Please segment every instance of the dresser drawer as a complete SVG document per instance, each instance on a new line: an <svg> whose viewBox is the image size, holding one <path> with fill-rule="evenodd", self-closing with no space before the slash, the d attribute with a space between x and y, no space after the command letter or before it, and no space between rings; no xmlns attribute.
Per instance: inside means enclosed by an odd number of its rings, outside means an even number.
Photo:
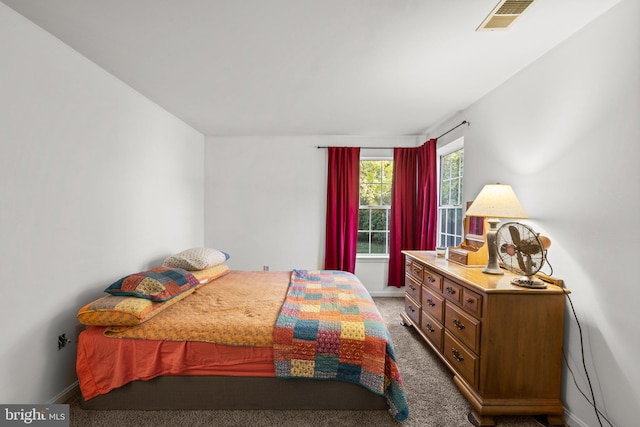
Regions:
<svg viewBox="0 0 640 427"><path fill-rule="evenodd" d="M418 263L411 260L407 260L405 264L405 272L409 275L413 276L419 283L422 283L423 279L423 272L424 270L422 265Z"/></svg>
<svg viewBox="0 0 640 427"><path fill-rule="evenodd" d="M420 305L414 301L407 295L405 295L405 312L414 323L414 325L419 326L420 322Z"/></svg>
<svg viewBox="0 0 640 427"><path fill-rule="evenodd" d="M443 294L446 298L459 304L461 303L461 299L463 287L460 285L447 279L444 279L443 290Z"/></svg>
<svg viewBox="0 0 640 427"><path fill-rule="evenodd" d="M422 287L422 302L421 300L422 310L430 315L440 323L444 323L444 299L433 291L429 289L425 286Z"/></svg>
<svg viewBox="0 0 640 427"><path fill-rule="evenodd" d="M480 317L482 314L482 295L481 295L466 288L463 288L462 295L462 307L467 311L476 316Z"/></svg>
<svg viewBox="0 0 640 427"><path fill-rule="evenodd" d="M421 321L421 325L420 329L431 343L437 348L440 353L442 353L443 347L442 348L443 342L444 328L441 323L431 317L430 315L423 311Z"/></svg>
<svg viewBox="0 0 640 427"><path fill-rule="evenodd" d="M444 336L443 353L446 359L455 370L470 384L474 387L477 387L478 357L467 349L447 331L445 329Z"/></svg>
<svg viewBox="0 0 640 427"><path fill-rule="evenodd" d="M406 294L412 297L415 302L421 303L421 293L422 285L413 277L409 275L405 275L405 290Z"/></svg>
<svg viewBox="0 0 640 427"><path fill-rule="evenodd" d="M425 268L424 271L424 276L423 283L436 291L441 292L442 288L443 277L441 275L431 271Z"/></svg>
<svg viewBox="0 0 640 427"><path fill-rule="evenodd" d="M461 264L466 265L468 264L467 259L468 259L468 255L466 251L462 250L457 250L453 249L453 251L450 247L448 254L448 260L456 262Z"/></svg>
<svg viewBox="0 0 640 427"><path fill-rule="evenodd" d="M444 324L447 329L473 351L479 354L480 338L480 321L474 318L457 307L447 301L445 309L445 320Z"/></svg>

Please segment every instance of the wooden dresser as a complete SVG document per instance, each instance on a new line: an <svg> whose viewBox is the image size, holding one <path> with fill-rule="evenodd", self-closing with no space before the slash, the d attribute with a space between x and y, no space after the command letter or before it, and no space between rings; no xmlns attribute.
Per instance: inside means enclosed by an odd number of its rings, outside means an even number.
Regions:
<svg viewBox="0 0 640 427"><path fill-rule="evenodd" d="M563 405L560 398L563 333L563 321L565 306L563 290L551 284L545 289L531 289L510 285L513 274L506 272L504 276L484 274L481 268L466 267L436 256L434 251L403 251L406 257L405 296L405 309L402 315L403 323L414 327L454 374L454 382L474 408L468 419L476 426L492 426L496 415L535 415L546 416L550 425L562 426Z"/></svg>

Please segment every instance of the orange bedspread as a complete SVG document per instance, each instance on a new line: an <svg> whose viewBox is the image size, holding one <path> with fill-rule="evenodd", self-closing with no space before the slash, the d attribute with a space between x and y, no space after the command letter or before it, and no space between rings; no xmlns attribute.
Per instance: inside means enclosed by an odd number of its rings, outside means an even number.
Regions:
<svg viewBox="0 0 640 427"><path fill-rule="evenodd" d="M229 273L197 289L193 294L147 321L136 326L111 328L106 331L107 336L121 338L134 338L152 340L197 341L240 346L272 346L274 326L287 291L290 279L290 272L270 272L230 271Z"/></svg>
<svg viewBox="0 0 640 427"><path fill-rule="evenodd" d="M76 367L83 398L87 400L136 380L145 380L164 375L210 375L275 377L272 343L275 323L287 291L290 279L290 272L254 272L232 271L227 274L199 288L190 296L168 308L142 324L106 334L106 327L91 327L80 334Z"/></svg>

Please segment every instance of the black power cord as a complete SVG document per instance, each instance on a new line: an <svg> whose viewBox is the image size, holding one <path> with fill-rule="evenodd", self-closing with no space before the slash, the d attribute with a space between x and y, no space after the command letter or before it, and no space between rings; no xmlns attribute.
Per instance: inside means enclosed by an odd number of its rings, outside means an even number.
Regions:
<svg viewBox="0 0 640 427"><path fill-rule="evenodd" d="M582 390L577 383L576 377L570 367L563 349L563 358L566 366L572 376L575 385L579 392L584 396L587 401L594 409L598 422L601 427L603 426L602 422L600 418L602 416L610 426L614 427L610 420L597 408L595 397L585 361L583 336L582 329L573 304L571 299L563 284L560 287L567 298L569 303L579 331L580 344L582 364L590 391L591 397L591 401L589 398ZM553 266L549 263L548 258L544 258L551 271L548 276L552 276L553 272Z"/></svg>
<svg viewBox="0 0 640 427"><path fill-rule="evenodd" d="M579 332L581 353L582 363L589 388L591 396L591 402L586 395L580 388L577 383L575 376L569 365L564 352L563 355L564 360L573 378L575 384L577 388L587 401L589 403L593 406L598 422L601 427L603 426L600 416L601 412L597 407L595 397L585 361L583 337L582 329L573 304L571 299L565 288L561 287L568 300L578 327ZM603 414L602 417L613 427L613 425Z"/></svg>

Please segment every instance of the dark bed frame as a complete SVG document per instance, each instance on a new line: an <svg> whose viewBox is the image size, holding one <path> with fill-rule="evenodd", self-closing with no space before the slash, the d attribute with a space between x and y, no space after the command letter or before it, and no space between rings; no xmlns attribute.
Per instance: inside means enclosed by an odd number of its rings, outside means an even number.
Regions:
<svg viewBox="0 0 640 427"><path fill-rule="evenodd" d="M385 397L377 395L360 385L334 380L291 379L252 377L193 376L163 376L146 381L134 381L103 395L98 396L86 401L82 400L81 405L82 409L103 410L244 410L272 409L284 410L388 410Z"/></svg>

